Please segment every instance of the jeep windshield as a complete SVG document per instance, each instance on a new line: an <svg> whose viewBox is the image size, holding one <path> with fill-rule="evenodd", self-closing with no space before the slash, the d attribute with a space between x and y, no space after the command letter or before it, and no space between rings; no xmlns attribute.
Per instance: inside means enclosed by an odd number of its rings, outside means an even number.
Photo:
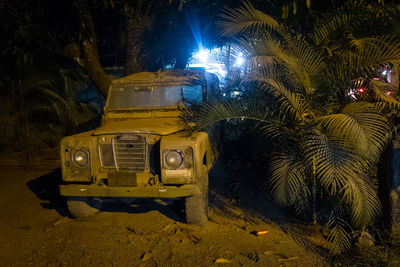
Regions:
<svg viewBox="0 0 400 267"><path fill-rule="evenodd" d="M116 84L111 87L107 103L107 109L121 109L144 108L154 108L177 107L182 104L188 105L197 104L203 101L202 85L148 85Z"/></svg>

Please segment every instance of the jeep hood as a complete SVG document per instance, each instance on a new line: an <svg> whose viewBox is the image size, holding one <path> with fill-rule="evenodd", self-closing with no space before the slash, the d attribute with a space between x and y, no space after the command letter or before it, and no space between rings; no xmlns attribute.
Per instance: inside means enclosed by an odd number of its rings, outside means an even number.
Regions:
<svg viewBox="0 0 400 267"><path fill-rule="evenodd" d="M93 135L117 134L124 133L137 133L148 134L167 135L172 134L185 129L185 125L183 121L179 118L157 118L155 119L135 119L113 120L107 121L104 125L94 131Z"/></svg>

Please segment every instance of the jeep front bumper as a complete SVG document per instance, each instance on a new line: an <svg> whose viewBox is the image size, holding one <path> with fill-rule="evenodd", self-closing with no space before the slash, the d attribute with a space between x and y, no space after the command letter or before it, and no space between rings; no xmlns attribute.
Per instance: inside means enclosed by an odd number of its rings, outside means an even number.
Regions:
<svg viewBox="0 0 400 267"><path fill-rule="evenodd" d="M60 196L77 196L100 197L133 197L156 198L172 198L185 197L190 196L196 194L200 194L200 189L198 185L194 184L185 185L179 186L157 186L135 187L113 187L93 185L67 184L69 185L60 185Z"/></svg>

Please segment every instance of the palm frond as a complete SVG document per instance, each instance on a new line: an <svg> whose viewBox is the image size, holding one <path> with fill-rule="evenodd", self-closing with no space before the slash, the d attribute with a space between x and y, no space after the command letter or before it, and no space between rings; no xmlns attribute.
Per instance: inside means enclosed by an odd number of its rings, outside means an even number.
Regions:
<svg viewBox="0 0 400 267"><path fill-rule="evenodd" d="M299 132L296 132L297 128L292 128L288 125L282 122L278 119L274 120L272 118L271 122L266 123L260 127L262 128L261 129L266 136L272 141L273 141L275 146L285 146L289 143L293 143L290 141L296 140L298 137Z"/></svg>
<svg viewBox="0 0 400 267"><path fill-rule="evenodd" d="M271 173L271 177L269 185L271 195L277 203L282 206L286 206L299 205L306 202L309 196L309 191L305 181L307 178L307 171L302 161L295 157L293 153L289 152L283 152L278 155L274 156L270 166Z"/></svg>
<svg viewBox="0 0 400 267"><path fill-rule="evenodd" d="M277 81L270 79L264 79L260 78L258 81L260 82L262 87L269 91L276 97L279 102L281 107L280 112L281 116L284 120L289 119L289 120L293 119L300 122L303 118L303 114L307 112L309 108L307 102L304 100L302 95L297 93L292 92L286 88L283 84Z"/></svg>
<svg viewBox="0 0 400 267"><path fill-rule="evenodd" d="M315 28L314 31L310 36L316 45L319 45L329 38L328 37L332 34L342 29L343 29L343 25L346 25L350 23L351 19L350 15L345 13L341 13L343 14L336 14L332 16L329 17L329 21L325 21Z"/></svg>
<svg viewBox="0 0 400 267"><path fill-rule="evenodd" d="M360 174L358 175L347 176L347 181L343 188L343 198L344 202L348 204L351 208L351 213L353 225L356 227L364 227L370 225L376 217L377 215L381 214L381 206L379 200L372 184L364 178L363 179Z"/></svg>
<svg viewBox="0 0 400 267"><path fill-rule="evenodd" d="M295 54L298 59L299 63L298 67L302 68L310 77L314 77L318 76L325 71L325 64L322 55L313 49L304 39L299 36L298 39L301 39L296 42L296 46L291 48L295 53Z"/></svg>
<svg viewBox="0 0 400 267"><path fill-rule="evenodd" d="M217 122L222 121L228 119L248 119L264 123L268 123L271 112L268 108L260 104L257 100L237 99L227 99L221 100L213 99L208 102L201 105L195 117L195 121L196 121L199 129L203 129ZM188 113L188 121L192 115Z"/></svg>
<svg viewBox="0 0 400 267"><path fill-rule="evenodd" d="M341 146L334 142L330 141L326 135L318 131L314 131L307 133L305 142L304 143L304 152L306 160L310 166L315 166L316 176L319 184L332 196L338 196L342 190L347 181L347 177L354 174L357 170L353 164L354 156L348 151L347 151Z"/></svg>
<svg viewBox="0 0 400 267"><path fill-rule="evenodd" d="M335 219L331 219L328 223L327 225L331 228L328 238L328 240L331 244L331 248L330 250L333 255L337 255L351 248L351 237L346 228L349 228L348 224L347 224L342 220Z"/></svg>
<svg viewBox="0 0 400 267"><path fill-rule="evenodd" d="M243 52L244 50L246 58L248 58L250 63L251 64L258 67L268 65L274 64L276 60L276 55L282 53L282 48L280 42L274 40L263 36L259 38L254 38L254 36L248 37L250 36L246 36L238 40L238 44ZM256 60L261 59L263 60Z"/></svg>
<svg viewBox="0 0 400 267"><path fill-rule="evenodd" d="M400 102L395 99L392 95L393 94L388 94L388 92L394 92L398 91L399 88L389 83L384 82L380 81L371 80L370 83L370 89L371 89L378 100L386 103L393 108L400 109Z"/></svg>
<svg viewBox="0 0 400 267"><path fill-rule="evenodd" d="M344 148L357 151L358 153L362 153L366 152L368 148L367 143L367 137L363 129L357 122L354 118L346 114L332 114L330 115L322 116L315 120L317 124L321 129L329 138L333 142L344 147Z"/></svg>
<svg viewBox="0 0 400 267"><path fill-rule="evenodd" d="M281 53L282 49L279 42L272 41L271 39L267 39L264 37L257 39L249 38L245 36L237 41L240 48L235 51L234 50L235 54L242 53L246 59L246 63L242 70L243 74L241 79L248 80L254 80L259 77L269 78L274 79L281 75L277 70L277 65L276 54Z"/></svg>
<svg viewBox="0 0 400 267"><path fill-rule="evenodd" d="M363 102L359 102L353 103L347 105L343 108L342 113L352 117L363 130L366 137L366 143L368 147L367 153L363 157L369 157L375 162L378 160L380 155L386 146L388 141L391 136L391 127L386 117L380 114L381 110L377 105L369 103Z"/></svg>
<svg viewBox="0 0 400 267"><path fill-rule="evenodd" d="M280 26L278 22L270 16L254 8L249 2L245 2L244 6L236 9L232 9L228 7L224 10L221 16L224 20L217 23L221 30L222 35L227 36L232 36L243 32L247 30L252 30L256 31L262 29L260 30L271 29L278 29Z"/></svg>
<svg viewBox="0 0 400 267"><path fill-rule="evenodd" d="M57 94L55 91L45 88L41 88L37 91L41 94L41 96L47 99L52 110L56 112L57 116L60 120L60 121L67 120L67 121L71 120L72 111L70 107L71 105L66 100L66 99Z"/></svg>
<svg viewBox="0 0 400 267"><path fill-rule="evenodd" d="M320 245L319 247L317 243L316 245L311 239L306 237L304 234L300 234L289 230L287 234L296 242L296 244L304 248L317 254L323 255Z"/></svg>
<svg viewBox="0 0 400 267"><path fill-rule="evenodd" d="M224 20L217 22L217 27L219 27L220 31L223 36L232 36L237 35L243 33L247 31L256 32L262 31L270 35L274 32L282 39L287 43L292 43L292 37L290 31L284 26L280 24L274 19L269 15L255 8L248 2L244 2L243 7L232 9L227 6L220 16Z"/></svg>
<svg viewBox="0 0 400 267"><path fill-rule="evenodd" d="M322 55L309 46L302 36L298 35L291 46L286 49L275 50L275 58L285 75L287 80L288 80L296 87L302 88L304 95L309 95L313 89L313 80L319 77L325 70L325 64Z"/></svg>
<svg viewBox="0 0 400 267"><path fill-rule="evenodd" d="M364 0L349 0L319 23L310 37L314 43L300 35L290 32L271 17L256 9L248 1L239 9L226 9L219 24L223 35L237 38L236 43L248 60L234 86L244 88L247 84L258 85L253 91L265 93L256 101L233 99L213 102L202 106L197 118L201 127L229 118L257 120L263 133L273 140L273 149L279 152L273 156L270 166L271 175L269 187L272 196L279 205L287 206L308 207L311 189L319 188L323 196L321 200L335 206L339 215L351 216L352 226L361 228L371 224L380 211L380 204L372 182L372 174L391 134L391 126L388 121L379 105L360 102L364 100L377 101L393 108L400 108L399 102L386 94L388 84L371 80L383 66L400 68L400 35L383 33L376 30L372 34L365 29L365 23L381 23L380 25L392 25L391 21L386 19L391 13L383 5L374 6ZM350 227L337 219L331 226L331 232L328 239L332 244L332 253L337 255L351 247ZM361 84L367 90L365 94L353 94ZM316 177L317 187L313 182Z"/></svg>
<svg viewBox="0 0 400 267"><path fill-rule="evenodd" d="M255 62L251 62L253 63L247 70L246 75L247 76L243 77L243 81L261 81L265 79L278 80L280 80L282 76L282 72L278 71L277 64L272 63L272 64L263 65L259 66L255 65L260 63L255 63L259 61L269 60L270 58L266 59L265 57L255 57L251 60L257 61Z"/></svg>
<svg viewBox="0 0 400 267"><path fill-rule="evenodd" d="M345 51L341 56L341 63L337 66L340 66L348 71L356 72L358 74L366 73L373 76L378 68L382 66L389 65L399 67L400 65L400 39L398 35L386 35L382 36L378 36L373 38L366 38L362 40L363 44L355 51Z"/></svg>
<svg viewBox="0 0 400 267"><path fill-rule="evenodd" d="M390 23L388 19L381 19L390 17L390 10L381 5L372 5L363 0L356 0L352 1L346 1L344 5L340 7L336 10L325 15L320 21L310 36L316 45L320 45L324 43L330 43L331 40L335 40L335 37L343 35L344 31L348 30L352 33L361 33L365 28L365 24L375 25L378 24L383 28L387 27Z"/></svg>

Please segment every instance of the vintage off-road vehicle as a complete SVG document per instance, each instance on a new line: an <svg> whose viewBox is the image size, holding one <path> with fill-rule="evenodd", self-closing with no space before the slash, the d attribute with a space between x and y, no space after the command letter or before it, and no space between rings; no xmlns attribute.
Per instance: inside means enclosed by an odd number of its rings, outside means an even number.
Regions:
<svg viewBox="0 0 400 267"><path fill-rule="evenodd" d="M150 73L146 72L135 74L115 80L111 84L105 107L101 126L94 130L66 137L61 142L60 148L62 173L62 185L60 185L60 195L67 197L67 202L71 215L75 217L84 217L97 212L103 200L118 198L183 198L185 203L186 222L201 225L207 221L208 198L208 173L215 159L208 132L192 132L190 128L180 117L182 111L205 100L213 94L217 87L217 81L208 74L187 70Z"/></svg>

